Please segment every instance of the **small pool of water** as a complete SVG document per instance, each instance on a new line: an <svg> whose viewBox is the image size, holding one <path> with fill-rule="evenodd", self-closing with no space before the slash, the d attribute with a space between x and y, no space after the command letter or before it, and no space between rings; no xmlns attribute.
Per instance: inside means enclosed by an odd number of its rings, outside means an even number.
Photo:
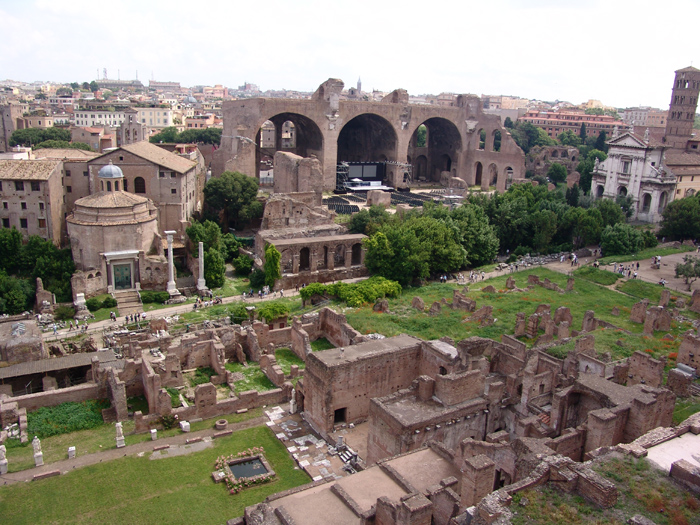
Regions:
<svg viewBox="0 0 700 525"><path fill-rule="evenodd" d="M247 478L268 473L267 470L259 458L255 458L250 460L229 465L229 469L236 478Z"/></svg>

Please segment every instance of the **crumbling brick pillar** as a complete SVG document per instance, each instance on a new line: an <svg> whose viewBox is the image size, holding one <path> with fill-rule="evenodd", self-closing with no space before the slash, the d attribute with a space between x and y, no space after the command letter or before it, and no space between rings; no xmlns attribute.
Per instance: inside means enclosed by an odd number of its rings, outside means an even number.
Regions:
<svg viewBox="0 0 700 525"><path fill-rule="evenodd" d="M465 507L469 507L475 505L484 497L493 491L494 486L495 464L490 458L483 454L465 459L463 468L462 487L460 506Z"/></svg>
<svg viewBox="0 0 700 525"><path fill-rule="evenodd" d="M299 253L295 253L292 257L292 272L293 274L297 274L299 273L300 263L300 257Z"/></svg>
<svg viewBox="0 0 700 525"><path fill-rule="evenodd" d="M352 247L350 246L351 247L346 246L345 249L345 258L344 265L347 269L351 267L352 257Z"/></svg>
<svg viewBox="0 0 700 525"><path fill-rule="evenodd" d="M329 246L328 254L327 269L330 270L334 270L335 268L335 248L330 248Z"/></svg>

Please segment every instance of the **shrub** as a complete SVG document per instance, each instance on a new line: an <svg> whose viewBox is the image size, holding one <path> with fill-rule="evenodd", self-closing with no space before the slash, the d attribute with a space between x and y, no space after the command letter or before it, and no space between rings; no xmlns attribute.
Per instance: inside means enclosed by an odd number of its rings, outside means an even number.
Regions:
<svg viewBox="0 0 700 525"><path fill-rule="evenodd" d="M54 315L57 320L64 320L73 319L75 312L74 308L70 306L64 305L60 305L54 310Z"/></svg>
<svg viewBox="0 0 700 525"><path fill-rule="evenodd" d="M171 414L166 414L160 417L159 422L162 426L164 430L168 430L174 427L178 422L175 416Z"/></svg>
<svg viewBox="0 0 700 525"><path fill-rule="evenodd" d="M606 226L601 236L601 244L603 252L606 256L617 255L625 255L637 253L643 245L643 237L641 233L629 225L623 223L619 223L612 226Z"/></svg>
<svg viewBox="0 0 700 525"><path fill-rule="evenodd" d="M249 320L249 315L244 304L240 303L236 303L229 307L230 315L231 322L235 324L242 324L242 322Z"/></svg>
<svg viewBox="0 0 700 525"><path fill-rule="evenodd" d="M322 295L326 294L336 297L350 306L357 307L375 302L379 297L398 297L402 291L402 287L398 282L389 280L379 276L375 276L367 280L351 284L340 282L328 285L322 285L318 283L313 283L299 291L302 299L307 300L312 296L317 294Z"/></svg>
<svg viewBox="0 0 700 525"><path fill-rule="evenodd" d="M644 248L655 248L658 244L658 240L652 231L648 230L642 231L642 235L644 246Z"/></svg>
<svg viewBox="0 0 700 525"><path fill-rule="evenodd" d="M27 414L28 425L27 429L28 435L35 435L41 438L82 430L94 428L104 423L102 416L102 410L111 406L107 400L91 400L79 403L67 402L51 407L43 407Z"/></svg>
<svg viewBox="0 0 700 525"><path fill-rule="evenodd" d="M141 291L140 294L142 303L146 304L151 303L163 304L171 297L167 291Z"/></svg>
<svg viewBox="0 0 700 525"><path fill-rule="evenodd" d="M262 288L265 284L265 274L263 270L259 269L255 269L250 275L250 283L253 288L258 289Z"/></svg>
<svg viewBox="0 0 700 525"><path fill-rule="evenodd" d="M113 308L117 306L117 301L113 297L109 296L103 300L102 303L102 308Z"/></svg>
<svg viewBox="0 0 700 525"><path fill-rule="evenodd" d="M248 276L251 272L253 267L254 261L249 257L245 255L241 255L238 257L233 259L232 262L235 269L235 274L242 276Z"/></svg>
<svg viewBox="0 0 700 525"><path fill-rule="evenodd" d="M171 404L173 408L178 408L181 404L179 391L177 389L170 387L166 387L166 390L170 396L171 400Z"/></svg>
<svg viewBox="0 0 700 525"><path fill-rule="evenodd" d="M268 322L282 317L286 317L289 313L289 306L285 303L277 301L266 301L257 308L259 316Z"/></svg>
<svg viewBox="0 0 700 525"><path fill-rule="evenodd" d="M86 306L89 311L92 312L99 310L102 306L102 301L101 301L97 298L91 298L86 300Z"/></svg>

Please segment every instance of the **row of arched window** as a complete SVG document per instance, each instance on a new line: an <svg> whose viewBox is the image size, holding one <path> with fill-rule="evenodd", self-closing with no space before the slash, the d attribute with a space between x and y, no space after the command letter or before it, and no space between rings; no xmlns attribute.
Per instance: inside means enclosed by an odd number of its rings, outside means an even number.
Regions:
<svg viewBox="0 0 700 525"><path fill-rule="evenodd" d="M145 179L142 177L136 177L134 180L134 193L139 194L146 194L146 188ZM101 191L112 191L112 181L107 181L101 180ZM128 179L123 179L123 191L128 191ZM114 191L119 191L120 189L118 180L114 180Z"/></svg>

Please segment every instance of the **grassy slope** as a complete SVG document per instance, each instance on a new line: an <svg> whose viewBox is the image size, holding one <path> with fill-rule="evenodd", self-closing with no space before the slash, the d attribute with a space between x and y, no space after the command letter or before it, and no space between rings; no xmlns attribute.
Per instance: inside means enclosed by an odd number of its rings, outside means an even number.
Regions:
<svg viewBox="0 0 700 525"><path fill-rule="evenodd" d="M25 523L122 523L217 524L242 514L245 507L263 500L268 495L309 482L308 476L302 471L294 468L294 463L285 448L265 425L235 433L229 437L215 440L213 447L203 451L173 458L150 460L148 454L143 457L129 457L76 470L66 475L30 484L17 484L0 488L0 515L4 524ZM251 488L236 495L229 495L224 484L215 485L211 478L215 460L219 455L235 453L253 446L264 446L266 457L277 474L277 481Z"/></svg>

